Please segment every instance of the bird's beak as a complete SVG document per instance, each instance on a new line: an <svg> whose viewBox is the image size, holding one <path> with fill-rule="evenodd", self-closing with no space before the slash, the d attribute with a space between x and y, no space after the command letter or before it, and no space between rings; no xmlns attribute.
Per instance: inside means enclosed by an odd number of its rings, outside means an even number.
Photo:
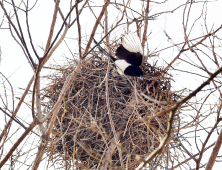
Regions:
<svg viewBox="0 0 222 170"><path fill-rule="evenodd" d="M141 74L140 78L143 82L143 76Z"/></svg>

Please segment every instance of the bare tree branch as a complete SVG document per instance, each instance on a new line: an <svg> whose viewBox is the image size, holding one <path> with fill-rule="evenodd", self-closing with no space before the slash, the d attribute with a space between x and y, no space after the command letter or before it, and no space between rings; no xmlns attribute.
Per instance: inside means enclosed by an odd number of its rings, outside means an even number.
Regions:
<svg viewBox="0 0 222 170"><path fill-rule="evenodd" d="M93 40L94 35L98 26L98 25L100 22L106 10L106 9L110 2L110 0L107 0L105 4L104 4L99 16L95 24L91 33L91 35L88 42L85 50L83 56L84 54L84 58L85 56L89 50L91 44Z"/></svg>

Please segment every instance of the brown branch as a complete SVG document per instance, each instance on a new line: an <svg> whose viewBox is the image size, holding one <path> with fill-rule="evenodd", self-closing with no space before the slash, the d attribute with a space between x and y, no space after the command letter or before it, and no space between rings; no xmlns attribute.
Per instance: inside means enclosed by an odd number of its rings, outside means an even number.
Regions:
<svg viewBox="0 0 222 170"><path fill-rule="evenodd" d="M0 168L4 165L11 156L15 150L18 146L25 138L32 130L36 125L36 122L33 122L25 131L21 136L15 143L7 154L4 158L0 163Z"/></svg>
<svg viewBox="0 0 222 170"><path fill-rule="evenodd" d="M86 1L88 5L88 7L89 9L91 13L92 13L96 20L99 18L96 16L94 11L91 7L88 0ZM103 25L99 22L99 26L100 25L102 29L104 29Z"/></svg>
<svg viewBox="0 0 222 170"><path fill-rule="evenodd" d="M32 68L34 70L35 70L34 65L33 67L32 63L29 58L28 55L27 55L25 50L23 46L16 38L13 34L10 23L9 25L9 29L12 37L18 44L21 48L28 62Z"/></svg>
<svg viewBox="0 0 222 170"><path fill-rule="evenodd" d="M105 24L104 31L105 35L108 34L108 11L106 8L105 13L105 19L104 20ZM108 48L108 52L110 52L110 48L111 50L109 43L109 36L106 36L106 47ZM106 2L106 0L103 1Z"/></svg>
<svg viewBox="0 0 222 170"><path fill-rule="evenodd" d="M106 11L108 4L109 6L110 0L107 0L105 4L104 4L99 16L98 19L97 19L92 31L92 32L87 45L85 50L83 58L85 56L89 50L91 44L93 40L95 33L100 22L105 12L105 9Z"/></svg>
<svg viewBox="0 0 222 170"><path fill-rule="evenodd" d="M13 8L15 13L16 19L19 29L21 37L21 40L20 38L22 45L23 43L23 45L30 60L32 65L32 67L36 68L35 62L33 60L29 52L28 48L26 44L25 38L24 38L22 30L19 19L15 6L14 1L12 0Z"/></svg>
<svg viewBox="0 0 222 170"><path fill-rule="evenodd" d="M12 119L13 120L18 124L25 129L27 129L23 123L20 122L22 121L20 121L16 118L12 117L11 114L10 114L5 111L6 110L0 107L0 110L6 115L11 118L10 121ZM3 135L5 135L5 140L4 141L5 141L7 137L7 134L9 133ZM0 148L4 145L4 142L3 143L3 144L0 145ZM8 130L9 132L9 129L5 129ZM6 132L6 131L5 130L5 132Z"/></svg>
<svg viewBox="0 0 222 170"><path fill-rule="evenodd" d="M202 143L202 148L200 152L199 157L197 160L196 164L196 168L197 170L201 167L198 166L200 166L200 162L202 158L204 151L204 149L210 137L214 131L217 127L218 123L222 120L220 119L218 119L214 126L208 134L203 144Z"/></svg>
<svg viewBox="0 0 222 170"><path fill-rule="evenodd" d="M126 10L127 7L130 2L130 0L128 0L125 6L124 5L124 10L123 10L121 19L117 22L115 27L117 27L120 22L122 21L125 14ZM127 22L127 24L131 24L129 23ZM132 23L132 22L131 21L131 23Z"/></svg>
<svg viewBox="0 0 222 170"><path fill-rule="evenodd" d="M36 82L35 95L36 101L35 99L36 105L37 116L38 120L40 120L44 117L43 116L41 108L41 103L40 94L41 96L40 89L40 76L38 73L37 77L38 75ZM38 123L39 130L41 134L44 134L46 129L44 127L43 123L39 124Z"/></svg>
<svg viewBox="0 0 222 170"><path fill-rule="evenodd" d="M170 64L168 64L168 66L162 71L161 71L160 75L156 77L148 87L148 89L152 86L153 86L156 81L168 70L175 61L179 58L181 54L185 51L184 48L186 44L185 42L184 44L178 55L172 60Z"/></svg>
<svg viewBox="0 0 222 170"><path fill-rule="evenodd" d="M46 61L50 58L48 55L51 51L51 50L53 47L60 34L64 27L65 25L66 29L69 29L70 27L66 25L66 22L69 17L76 6L78 4L76 3L71 9L67 15L64 21L63 22L63 23L60 29L57 33L57 34L54 39L50 46L47 50L46 52L45 50L45 53L43 57L43 60L47 60L43 62L42 61L42 65L41 68L43 66Z"/></svg>
<svg viewBox="0 0 222 170"><path fill-rule="evenodd" d="M63 34L60 39L57 43L53 48L49 54L48 53L48 57L44 58L42 61L41 63L40 61L40 65L37 70L37 73L39 72L38 70L44 66L44 63L48 62L47 61L51 56L56 49L61 43L65 37L66 34L68 30L68 26L66 26L66 29L65 29ZM48 119L53 113L54 112L50 112L50 113L46 115L43 119L39 120L39 123L42 123ZM33 99L32 101L32 106L33 104L32 111L33 117L35 117L34 114L34 101ZM34 93L36 89L35 90L36 86L35 88L36 84L36 83L35 81L33 91ZM35 96L33 92L33 98L34 99ZM39 75L35 75L37 76Z"/></svg>
<svg viewBox="0 0 222 170"><path fill-rule="evenodd" d="M206 170L211 170L212 169L217 156L221 146L222 142L222 128L218 137L215 145L212 152L209 160L207 164Z"/></svg>
<svg viewBox="0 0 222 170"><path fill-rule="evenodd" d="M3 3L0 0L0 3L1 7L4 12L5 15L8 20L9 24L10 23L9 25L13 25L11 26L13 27L15 32L19 39L22 44L22 45L18 42L14 36L13 37L18 43L21 47L27 58L32 68L35 69L35 64L32 58L31 59L31 55L30 55L26 45L25 42L23 35L20 35L17 29L13 23L5 8L4 7ZM16 16L17 16L17 11L16 13L15 5L13 5ZM19 26L20 28L20 24L18 20L18 16L17 19ZM10 30L12 35L13 35L11 29ZM13 4L15 3L12 0ZM24 46L24 50L23 48Z"/></svg>
<svg viewBox="0 0 222 170"><path fill-rule="evenodd" d="M19 112L20 107L24 100L31 86L34 79L34 75L29 82L24 92L19 101L15 110L12 115L12 118L14 118L17 114L18 110ZM11 119L10 119L7 124L8 125L5 125L4 129L1 134L0 137L0 141L1 141L6 131L11 125L13 119Z"/></svg>
<svg viewBox="0 0 222 170"><path fill-rule="evenodd" d="M205 70L203 71L206 71L209 75L211 74L206 67L203 62L200 58L195 50L194 51L192 47L191 49L191 45L190 47L188 36L186 32L187 28L188 20L189 16L192 3L191 1L189 9L187 16L188 14L186 24L184 23L184 19L185 13L184 15L185 11L186 7L185 7L183 15L183 24L184 32L185 42L187 43L188 47L189 50L193 53L194 53L197 58ZM219 88L218 91L219 91L221 98L222 96L222 94ZM215 83L213 79L213 83L215 87L216 89L217 87ZM211 41L210 37L208 37L210 41L211 43ZM208 33L209 35L209 32Z"/></svg>
<svg viewBox="0 0 222 170"><path fill-rule="evenodd" d="M57 17L57 12L58 14L60 0L57 0L55 6L53 17L53 20L52 21L50 30L47 42L45 49L45 53L47 51L50 45L54 31L56 21Z"/></svg>
<svg viewBox="0 0 222 170"><path fill-rule="evenodd" d="M44 57L40 64L41 64L41 69L44 65L49 59L52 55L53 53L62 42L64 40L66 33L67 35L68 29L69 28L67 25L62 35L59 40L56 44L52 49L48 55Z"/></svg>
<svg viewBox="0 0 222 170"><path fill-rule="evenodd" d="M177 168L183 164L191 160L192 159L194 158L191 157L187 159L182 162L181 162L177 165L171 168L170 170L173 170ZM205 151L214 146L215 145L215 141L214 143L205 148L204 151ZM195 157L200 154L199 152L195 154L192 156Z"/></svg>
<svg viewBox="0 0 222 170"><path fill-rule="evenodd" d="M60 8L58 9L61 17L63 21L65 20L64 16ZM56 2L56 0L53 1ZM66 24L67 24L67 23L66 22Z"/></svg>
<svg viewBox="0 0 222 170"><path fill-rule="evenodd" d="M148 0L146 5L145 14L144 29L142 40L143 56L144 54L145 43L147 39L146 37L147 35L148 23L148 18L147 20L149 11L149 6L150 0ZM147 59L148 58L144 59L146 62Z"/></svg>
<svg viewBox="0 0 222 170"><path fill-rule="evenodd" d="M218 29L213 32L208 34L202 39L200 41L193 45L189 48L184 49L184 48L186 44L186 41L184 44L178 55L172 60L174 61L170 61L172 62L161 72L159 76L155 78L155 81L154 79L150 85L149 85L148 89L164 74L171 66L180 56L182 53L190 49L191 47L191 49L202 43L205 39L206 41L206 38L215 34L221 29L222 29L222 24Z"/></svg>
<svg viewBox="0 0 222 170"><path fill-rule="evenodd" d="M81 28L79 20L78 6L78 4L77 2L76 9L76 17L78 29L78 37L79 51L79 57L80 59L82 55L81 54Z"/></svg>
<svg viewBox="0 0 222 170"><path fill-rule="evenodd" d="M78 12L79 16L80 15L82 11L86 4L87 4L88 0L86 0L82 7ZM73 23L69 24L68 28L69 26L69 28L75 23L76 19L76 18L71 22Z"/></svg>
<svg viewBox="0 0 222 170"><path fill-rule="evenodd" d="M111 113L110 105L109 100L109 90L108 86L109 72L109 66L108 64L106 79L105 83L106 89L106 101L107 105L108 113L109 118L112 131L114 136L115 142L117 144L119 143L119 139L115 129L114 124ZM121 165L122 167L124 166L123 161L121 148L117 147L118 149L120 160Z"/></svg>
<svg viewBox="0 0 222 170"><path fill-rule="evenodd" d="M28 19L28 6L27 6L26 11L26 21L27 29L28 33L31 46L35 54L38 59L40 58L37 53L33 44L32 37L30 31ZM29 0L28 2L27 0L27 4L28 5Z"/></svg>
<svg viewBox="0 0 222 170"><path fill-rule="evenodd" d="M38 83L40 76L39 76L41 68L40 65L41 67L41 63L39 63L39 64L36 71L34 78L33 90L32 95L32 109L31 107L32 111L32 116L34 121L37 121L38 120L36 116L35 115L35 99L36 91L36 87L38 84ZM38 116L38 113L37 114Z"/></svg>

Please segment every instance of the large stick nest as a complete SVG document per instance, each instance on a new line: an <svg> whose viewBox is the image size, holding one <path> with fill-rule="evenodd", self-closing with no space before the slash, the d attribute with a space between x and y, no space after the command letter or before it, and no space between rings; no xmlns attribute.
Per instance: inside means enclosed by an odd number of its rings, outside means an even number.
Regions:
<svg viewBox="0 0 222 170"><path fill-rule="evenodd" d="M159 144L160 141L158 133L163 135L167 132L160 127L161 122L166 131L167 127L168 112L160 116L158 113L167 109L173 105L179 98L170 92L171 82L170 75L165 74L158 79L148 90L148 87L161 72L160 68L151 65L147 63L143 64L144 79L142 82L138 79L134 78L129 78L134 85L132 86L125 77L117 74L113 66L109 62L110 71L107 75L108 61L101 58L95 55L86 61L77 75L66 94L61 108L54 126L52 137L53 141L48 150L48 151L54 159L59 157L68 160L74 160L83 166L89 168L100 165L105 165L100 160L107 159L112 160L110 166L120 165L120 161L118 149L113 144L110 140L114 141L114 133L111 127L111 121L108 114L108 105L109 105L115 130L121 144L129 152L144 157L153 151ZM52 82L45 91L45 95L49 100L49 110L54 106L60 93L66 78L73 70L73 66L65 67L55 74L49 76ZM125 165L127 161L129 169L134 169L139 163L133 155L129 157L129 153L122 150L123 161ZM137 95L134 89L135 87L140 95L141 92L148 97L142 96L143 100ZM156 113L160 122L159 123L152 112ZM106 84L106 75L108 78L108 90ZM107 98L109 98L109 102L107 105Z"/></svg>

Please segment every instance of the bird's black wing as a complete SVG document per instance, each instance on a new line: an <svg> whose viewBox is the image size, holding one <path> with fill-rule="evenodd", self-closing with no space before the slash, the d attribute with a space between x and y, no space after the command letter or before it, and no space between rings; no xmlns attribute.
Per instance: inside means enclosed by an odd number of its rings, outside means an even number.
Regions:
<svg viewBox="0 0 222 170"><path fill-rule="evenodd" d="M142 48L139 37L132 33L128 33L130 34L125 35L120 46L117 48L115 56L116 55L119 59L123 59L127 62L131 64L139 66L142 62Z"/></svg>
<svg viewBox="0 0 222 170"><path fill-rule="evenodd" d="M143 58L141 54L139 53L141 52L131 52L124 48L122 44L117 48L115 55L120 59L124 59L127 62L133 65L135 65L140 66L142 62L142 58Z"/></svg>

